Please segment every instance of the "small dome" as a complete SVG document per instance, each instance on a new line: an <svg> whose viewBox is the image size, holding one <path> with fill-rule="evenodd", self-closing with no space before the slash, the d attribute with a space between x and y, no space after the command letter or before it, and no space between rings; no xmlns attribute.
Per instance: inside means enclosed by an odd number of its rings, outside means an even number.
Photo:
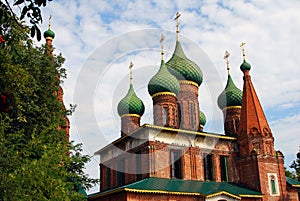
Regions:
<svg viewBox="0 0 300 201"><path fill-rule="evenodd" d="M229 73L226 86L223 92L219 95L218 100L218 105L221 110L227 107L232 106L241 106L242 104L242 91L236 87Z"/></svg>
<svg viewBox="0 0 300 201"><path fill-rule="evenodd" d="M245 59L242 64L240 66L241 71L250 70L251 69L251 65L247 62L246 61Z"/></svg>
<svg viewBox="0 0 300 201"><path fill-rule="evenodd" d="M49 37L53 39L54 39L55 35L55 33L51 30L50 29L50 28L44 32L44 38L48 38Z"/></svg>
<svg viewBox="0 0 300 201"><path fill-rule="evenodd" d="M184 53L180 43L181 42L177 41L176 44L175 50L171 58L167 63L166 61L166 65L169 71L179 80L185 80L192 81L196 83L200 86L203 80L202 72L201 71L197 64L187 58Z"/></svg>
<svg viewBox="0 0 300 201"><path fill-rule="evenodd" d="M163 61L162 59L161 64L159 71L153 77L150 81L148 85L148 91L151 96L152 96L157 93L164 92L169 92L173 93L177 95L179 93L180 87L179 83L175 76L172 75L168 70L165 64L164 59Z"/></svg>
<svg viewBox="0 0 300 201"><path fill-rule="evenodd" d="M126 95L119 103L117 108L118 112L119 115L121 116L125 114L136 114L140 116L141 116L144 114L145 108L143 102L137 96L133 88L133 86L131 83L127 94Z"/></svg>
<svg viewBox="0 0 300 201"><path fill-rule="evenodd" d="M206 123L206 118L205 114L201 111L199 111L199 114L200 126L203 126L204 127Z"/></svg>

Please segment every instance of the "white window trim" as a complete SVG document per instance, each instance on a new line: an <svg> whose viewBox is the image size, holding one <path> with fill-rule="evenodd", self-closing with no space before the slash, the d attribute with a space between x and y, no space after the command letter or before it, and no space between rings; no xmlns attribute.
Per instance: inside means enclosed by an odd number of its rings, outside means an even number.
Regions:
<svg viewBox="0 0 300 201"><path fill-rule="evenodd" d="M278 178L276 173L267 173L268 182L269 190L269 194L272 196L278 196L280 195L280 191L278 182ZM271 185L272 176L274 178L275 182L276 193L272 193L272 183Z"/></svg>

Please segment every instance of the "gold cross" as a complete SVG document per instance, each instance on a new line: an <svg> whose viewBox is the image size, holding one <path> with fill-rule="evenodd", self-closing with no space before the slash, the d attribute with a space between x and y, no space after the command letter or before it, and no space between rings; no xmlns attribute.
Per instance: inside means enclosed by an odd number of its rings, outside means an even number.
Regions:
<svg viewBox="0 0 300 201"><path fill-rule="evenodd" d="M224 59L226 60L226 64L228 72L228 75L230 73L229 60L230 53L226 50L225 52Z"/></svg>
<svg viewBox="0 0 300 201"><path fill-rule="evenodd" d="M49 18L48 29L50 29L52 16L51 14Z"/></svg>
<svg viewBox="0 0 300 201"><path fill-rule="evenodd" d="M161 53L163 57L164 54L164 43L165 37L162 33L161 35L161 40L160 38L161 48Z"/></svg>
<svg viewBox="0 0 300 201"><path fill-rule="evenodd" d="M129 66L130 72L130 84L132 84L132 78L133 80L132 73L132 69L134 65L131 61Z"/></svg>
<svg viewBox="0 0 300 201"><path fill-rule="evenodd" d="M243 60L245 60L245 44L247 43L243 42L242 42L240 46L242 48L242 52Z"/></svg>
<svg viewBox="0 0 300 201"><path fill-rule="evenodd" d="M178 12L177 11L175 18L174 19L176 22L176 32L179 33L179 17L182 15Z"/></svg>

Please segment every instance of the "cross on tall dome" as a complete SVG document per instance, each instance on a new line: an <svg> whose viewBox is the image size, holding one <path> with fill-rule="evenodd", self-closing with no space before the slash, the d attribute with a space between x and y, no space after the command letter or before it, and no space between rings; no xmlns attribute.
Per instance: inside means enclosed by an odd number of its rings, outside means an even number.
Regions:
<svg viewBox="0 0 300 201"><path fill-rule="evenodd" d="M179 41L179 17L182 15L178 12L177 11L175 18L174 19L176 22L176 29L177 37L177 41Z"/></svg>
<svg viewBox="0 0 300 201"><path fill-rule="evenodd" d="M161 49L162 59L165 59L163 58L164 52L164 43L165 37L162 33L161 36L160 41L161 45Z"/></svg>
<svg viewBox="0 0 300 201"><path fill-rule="evenodd" d="M226 49L225 53L224 58L226 61L226 63L228 74L230 73L229 60L230 54Z"/></svg>
<svg viewBox="0 0 300 201"><path fill-rule="evenodd" d="M50 29L51 25L52 15L49 16L48 29Z"/></svg>
<svg viewBox="0 0 300 201"><path fill-rule="evenodd" d="M243 60L245 60L245 44L247 43L243 42L242 42L240 46L242 48L242 52Z"/></svg>
<svg viewBox="0 0 300 201"><path fill-rule="evenodd" d="M130 72L130 84L132 84L132 80L133 78L132 73L132 69L134 65L131 61L129 66Z"/></svg>

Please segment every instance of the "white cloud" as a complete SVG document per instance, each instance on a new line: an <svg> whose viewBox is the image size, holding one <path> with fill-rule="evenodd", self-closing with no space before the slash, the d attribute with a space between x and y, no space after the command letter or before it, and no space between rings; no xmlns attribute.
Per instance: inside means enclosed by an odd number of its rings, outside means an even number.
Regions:
<svg viewBox="0 0 300 201"><path fill-rule="evenodd" d="M71 118L71 138L84 142L86 152L91 153L100 148L99 130L104 127L110 138L119 136L119 122L115 107L118 102L125 94L128 88L127 78L128 74L128 64L131 59L135 63L134 74L134 85L140 97L146 104L147 118L143 118L142 122L151 122L151 99L146 90L147 83L156 71L146 66L156 66L160 65L159 44L160 30L164 30L166 37L166 50L173 51L175 43L175 23L173 19L177 10L182 13L180 31L182 35L182 44L188 57L195 61L202 68L205 83L201 86L199 94L201 107L208 118L206 131L222 132L222 114L217 105L217 96L223 89L227 79L225 63L223 57L225 50L229 50L231 54L230 60L231 74L237 86L242 90L242 74L239 68L242 59L239 45L242 41L246 42L246 59L252 66L251 75L255 88L267 115L272 115L271 127L275 137L276 149L280 149L291 158L293 153L297 151L300 143L296 136L299 125L300 80L299 80L300 24L299 12L300 2L296 0L288 1L274 1L268 0L254 1L185 1L145 1L141 0L131 1L79 1L60 1L52 2L43 10L45 23L50 13L53 17L52 28L56 33L56 37L53 42L56 48L56 52L63 52L67 60L66 65L70 77L64 83L66 105L75 101L78 105L78 111L74 114L80 116L80 122ZM91 175L98 177L98 166L89 165L87 171ZM292 115L282 112L296 106ZM76 94L80 90L82 97L72 100ZM199 47L204 51L194 52L195 48L192 43ZM104 74L98 73L105 67L109 68ZM113 55L113 60L100 61ZM122 38L118 44L108 43ZM205 52L209 57L199 57L198 54L204 55ZM186 42L184 38L191 39L191 43ZM47 22L41 28L46 30ZM166 59L170 58L171 54L166 54ZM86 60L90 55L94 60ZM139 29L136 35L130 34ZM115 87L121 87L120 94L116 94L120 90ZM148 73L143 75L143 68ZM94 104L91 111L89 104ZM146 28L157 28L153 31ZM92 101L84 101L92 97ZM98 47L103 48L100 52ZM138 52L133 54L134 49ZM148 51L142 49L148 48Z"/></svg>

